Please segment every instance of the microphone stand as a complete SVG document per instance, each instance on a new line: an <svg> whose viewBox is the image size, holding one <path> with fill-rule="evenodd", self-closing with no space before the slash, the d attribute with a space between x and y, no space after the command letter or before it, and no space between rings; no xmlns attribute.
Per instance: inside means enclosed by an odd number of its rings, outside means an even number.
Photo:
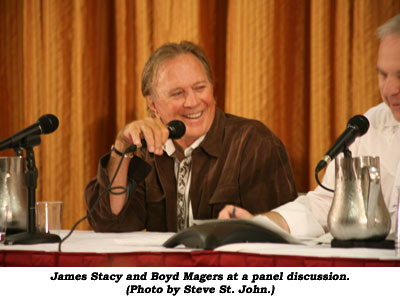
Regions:
<svg viewBox="0 0 400 301"><path fill-rule="evenodd" d="M33 139L24 141L27 143L22 143L26 151L27 169L24 173L25 175L25 185L27 189L28 197L27 232L23 232L6 236L5 241L5 245L23 244L27 245L31 244L50 243L55 243L61 240L59 236L54 234L41 232L37 232L36 225L36 196L35 191L37 186L38 170L35 164L35 158L33 148L33 146L40 144L40 137L38 136Z"/></svg>
<svg viewBox="0 0 400 301"><path fill-rule="evenodd" d="M352 158L352 154L350 150L349 150L347 146L346 146L343 151L345 157L348 158Z"/></svg>
<svg viewBox="0 0 400 301"><path fill-rule="evenodd" d="M321 183L318 176L320 163L324 161L320 161L320 162L317 166L315 170L315 177L317 184L326 190L334 193L334 190L326 187ZM352 157L352 153L351 152L346 145L345 146L342 152L343 152L345 157L347 158L351 158Z"/></svg>

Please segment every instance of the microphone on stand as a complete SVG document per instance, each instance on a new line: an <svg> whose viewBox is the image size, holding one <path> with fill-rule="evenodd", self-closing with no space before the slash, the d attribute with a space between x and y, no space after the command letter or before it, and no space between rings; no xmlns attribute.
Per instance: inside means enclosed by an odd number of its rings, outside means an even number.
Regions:
<svg viewBox="0 0 400 301"><path fill-rule="evenodd" d="M5 245L21 244L29 244L52 243L58 242L62 239L56 234L37 232L36 229L36 191L38 172L35 162L35 157L33 147L38 145L41 143L40 134L46 134L54 132L58 128L59 122L56 116L49 114L40 117L36 123L0 142L0 150L8 148L14 148L18 154L18 152L22 154L22 148L24 148L26 152L26 169L24 172L25 185L27 189L28 210L27 215L27 231L5 236Z"/></svg>
<svg viewBox="0 0 400 301"><path fill-rule="evenodd" d="M358 137L362 136L368 131L369 127L369 121L365 116L361 115L355 115L348 121L346 130L340 135L332 147L328 151L322 159L320 160L315 169L315 178L318 184L319 185L326 190L333 192L335 190L325 187L319 180L318 175L319 171L323 169L332 160L336 157L339 153L344 152L345 156L351 156L351 152L347 149L354 141Z"/></svg>
<svg viewBox="0 0 400 301"><path fill-rule="evenodd" d="M34 124L11 136L0 142L0 151L9 148L17 148L21 146L24 142L25 138L33 136L37 136L41 134L48 134L54 132L58 128L59 122L57 117L51 114L47 114L40 117L38 121Z"/></svg>
<svg viewBox="0 0 400 301"><path fill-rule="evenodd" d="M368 131L369 127L369 121L365 116L361 115L354 116L348 121L346 130L342 134L336 141L332 147L331 147L323 158L318 164L316 168L316 172L318 172L322 169L341 152L345 151L354 141L358 137L364 135Z"/></svg>

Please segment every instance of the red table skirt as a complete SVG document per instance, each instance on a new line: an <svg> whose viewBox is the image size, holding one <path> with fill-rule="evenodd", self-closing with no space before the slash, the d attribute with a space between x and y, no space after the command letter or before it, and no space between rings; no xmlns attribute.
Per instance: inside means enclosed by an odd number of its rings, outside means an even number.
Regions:
<svg viewBox="0 0 400 301"><path fill-rule="evenodd" d="M184 252L143 252L121 253L80 253L32 251L20 251L0 250L0 266L9 267L106 267L114 266L127 267L202 267L206 266L217 267L373 267L400 267L400 261L396 260L363 259L357 258L313 257L305 256L271 255L266 255L247 253L206 251Z"/></svg>

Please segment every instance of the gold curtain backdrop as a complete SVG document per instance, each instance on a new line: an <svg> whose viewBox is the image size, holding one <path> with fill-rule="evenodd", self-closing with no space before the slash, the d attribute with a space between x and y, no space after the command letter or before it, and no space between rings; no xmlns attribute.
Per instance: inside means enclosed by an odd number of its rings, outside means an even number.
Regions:
<svg viewBox="0 0 400 301"><path fill-rule="evenodd" d="M52 113L59 118L60 126L54 133L42 136L42 143L35 151L39 176L37 194L37 201L64 200L63 228L68 229L86 213L84 202L84 188L88 181L96 175L98 160L104 153L108 152L118 130L129 121L147 116L145 102L140 91L141 71L146 60L154 49L167 41L191 40L201 45L208 55L215 72L215 94L218 106L227 112L262 121L280 137L288 149L299 192L315 188L314 171L315 165L345 128L348 119L355 114L361 114L380 101L375 67L378 43L375 34L375 28L400 11L400 0L135 0L0 0L0 141L32 124L43 114ZM1 151L1 156L13 156L12 150ZM77 229L90 229L86 221Z"/></svg>

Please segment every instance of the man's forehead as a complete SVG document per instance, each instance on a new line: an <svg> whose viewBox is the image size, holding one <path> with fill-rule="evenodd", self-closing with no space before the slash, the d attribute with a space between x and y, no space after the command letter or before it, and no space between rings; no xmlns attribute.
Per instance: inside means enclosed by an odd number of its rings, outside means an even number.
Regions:
<svg viewBox="0 0 400 301"><path fill-rule="evenodd" d="M191 86L195 85L199 83L204 83L209 82L205 71L200 61L192 55L191 56L192 58L187 59L182 59L170 60L164 64L160 66L155 82L155 88L162 88L163 90L168 89L173 89L185 86Z"/></svg>
<svg viewBox="0 0 400 301"><path fill-rule="evenodd" d="M396 34L394 35L389 35L380 40L379 51L381 53L388 53L386 52L400 53L400 34Z"/></svg>
<svg viewBox="0 0 400 301"><path fill-rule="evenodd" d="M383 68L400 69L400 35L396 35L394 36L390 36L386 37L381 40L378 54L377 67L379 69Z"/></svg>

